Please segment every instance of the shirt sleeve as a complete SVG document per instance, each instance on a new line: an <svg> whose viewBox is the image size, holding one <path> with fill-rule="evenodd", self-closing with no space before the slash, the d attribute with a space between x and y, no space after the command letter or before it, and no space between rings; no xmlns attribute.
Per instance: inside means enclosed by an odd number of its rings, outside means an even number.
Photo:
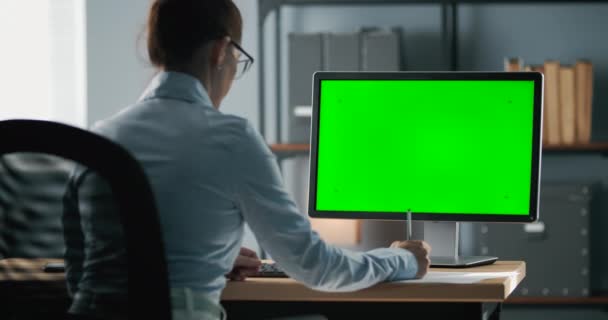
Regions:
<svg viewBox="0 0 608 320"><path fill-rule="evenodd" d="M368 287L382 281L403 280L413 278L417 272L417 263L412 253L404 249L392 248L382 248L364 252L357 252L335 247L323 241L311 228L309 219L299 212L294 202L284 188L276 159L262 138L251 126L247 125L245 139L238 146L235 159L234 184L235 197L243 215L261 245L273 258L282 269L291 277L314 289L328 291L352 291Z"/></svg>

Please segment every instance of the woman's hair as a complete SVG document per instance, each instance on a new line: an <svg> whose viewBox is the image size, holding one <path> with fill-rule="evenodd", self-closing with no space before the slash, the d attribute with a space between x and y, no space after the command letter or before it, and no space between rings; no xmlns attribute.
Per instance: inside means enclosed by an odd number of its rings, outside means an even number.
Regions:
<svg viewBox="0 0 608 320"><path fill-rule="evenodd" d="M242 24L242 18L239 10L232 0L154 0L150 9L147 25L147 40L148 52L151 63L156 67L163 68L182 65L189 62L197 49L208 42L228 36L237 41L241 40Z"/></svg>

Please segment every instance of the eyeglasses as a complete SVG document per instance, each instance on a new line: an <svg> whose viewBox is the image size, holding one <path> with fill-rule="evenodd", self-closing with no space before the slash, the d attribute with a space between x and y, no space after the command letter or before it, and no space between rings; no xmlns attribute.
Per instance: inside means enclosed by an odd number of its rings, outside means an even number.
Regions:
<svg viewBox="0 0 608 320"><path fill-rule="evenodd" d="M241 58L244 54L245 58L246 59L241 59L237 61L237 70L234 78L237 79L241 78L250 68L251 66L254 62L254 58L243 49L240 45L235 42L231 40L230 42L236 49L242 53Z"/></svg>

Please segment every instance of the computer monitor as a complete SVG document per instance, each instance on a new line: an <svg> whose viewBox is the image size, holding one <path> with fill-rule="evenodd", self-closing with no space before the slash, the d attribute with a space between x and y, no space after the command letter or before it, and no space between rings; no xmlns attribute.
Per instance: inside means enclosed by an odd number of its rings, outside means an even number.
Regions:
<svg viewBox="0 0 608 320"><path fill-rule="evenodd" d="M453 266L467 266L494 262L496 257L458 257L458 221L508 222L535 222L538 218L539 177L540 173L543 79L540 73L525 72L517 73L496 72L490 73L468 72L408 72L373 73L365 72L318 72L314 74L309 197L309 216L319 218L405 220L409 210L413 220L450 221L443 224L425 223L424 236L441 256L431 258L432 265Z"/></svg>

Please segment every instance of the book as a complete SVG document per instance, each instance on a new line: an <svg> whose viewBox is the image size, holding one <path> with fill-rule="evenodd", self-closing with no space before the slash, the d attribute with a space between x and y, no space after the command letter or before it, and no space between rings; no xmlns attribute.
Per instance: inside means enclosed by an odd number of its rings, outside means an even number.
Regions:
<svg viewBox="0 0 608 320"><path fill-rule="evenodd" d="M576 140L580 143L588 143L591 141L592 109L593 87L593 71L592 62L585 60L578 60L574 67L575 72L576 94L576 117L577 123Z"/></svg>
<svg viewBox="0 0 608 320"><path fill-rule="evenodd" d="M593 75L593 65L590 63L588 63L586 69L585 75L586 79L586 85L584 89L585 100L586 124L584 140L586 143L591 142L592 138L592 116L593 94L593 82L594 84Z"/></svg>
<svg viewBox="0 0 608 320"><path fill-rule="evenodd" d="M288 39L289 58L288 81L288 103L289 107L288 114L288 141L291 143L309 143L311 122L310 118L300 117L296 115L295 108L298 106L311 106L311 94L312 78L315 71L323 70L322 59L322 34L318 33L311 34L295 33L290 33Z"/></svg>
<svg viewBox="0 0 608 320"><path fill-rule="evenodd" d="M359 31L349 33L329 33L323 34L322 50L323 55L322 58L323 70L330 71L359 71L362 65L361 56L361 41L362 35ZM326 241L335 245L350 246L355 246L359 244L361 240L361 221L353 219L311 219L312 228ZM309 122L312 114L312 107L303 105L295 107L294 111L296 116L303 117ZM389 51L388 55L393 54Z"/></svg>
<svg viewBox="0 0 608 320"><path fill-rule="evenodd" d="M546 120L545 124L547 127L547 143L551 145L559 145L561 142L560 127L560 117L561 113L559 87L560 89L560 61L549 60L544 62L545 90L545 102Z"/></svg>
<svg viewBox="0 0 608 320"><path fill-rule="evenodd" d="M575 143L577 141L576 136L577 131L576 128L577 121L576 116L577 114L575 78L575 68L572 66L561 65L559 72L559 89L560 111L560 125L559 129L561 141L562 144L570 145Z"/></svg>
<svg viewBox="0 0 608 320"><path fill-rule="evenodd" d="M508 72L516 72L525 71L524 66L523 59L518 57L506 57L504 61L504 70Z"/></svg>

